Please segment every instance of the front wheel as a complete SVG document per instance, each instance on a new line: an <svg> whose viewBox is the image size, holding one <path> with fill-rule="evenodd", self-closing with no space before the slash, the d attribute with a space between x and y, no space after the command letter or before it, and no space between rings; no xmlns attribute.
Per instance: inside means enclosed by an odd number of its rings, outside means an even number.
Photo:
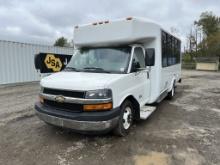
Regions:
<svg viewBox="0 0 220 165"><path fill-rule="evenodd" d="M119 136L126 136L128 133L132 124L133 124L134 114L134 110L131 102L127 100L122 104L121 109L121 113L120 115L118 124L114 131L115 134Z"/></svg>

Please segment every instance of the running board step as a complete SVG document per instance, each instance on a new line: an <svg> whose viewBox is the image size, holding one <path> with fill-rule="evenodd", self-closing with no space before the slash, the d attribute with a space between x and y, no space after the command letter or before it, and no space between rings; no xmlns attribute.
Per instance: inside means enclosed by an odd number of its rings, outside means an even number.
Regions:
<svg viewBox="0 0 220 165"><path fill-rule="evenodd" d="M156 110L156 106L144 106L140 108L140 119L145 120Z"/></svg>

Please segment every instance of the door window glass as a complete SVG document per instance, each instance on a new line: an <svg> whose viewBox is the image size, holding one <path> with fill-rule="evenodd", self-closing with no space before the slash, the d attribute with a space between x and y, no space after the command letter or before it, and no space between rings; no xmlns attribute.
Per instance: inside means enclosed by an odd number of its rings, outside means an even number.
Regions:
<svg viewBox="0 0 220 165"><path fill-rule="evenodd" d="M139 63L140 68L145 68L145 60L144 56L143 49L139 47L135 48L134 51L133 62L138 63Z"/></svg>

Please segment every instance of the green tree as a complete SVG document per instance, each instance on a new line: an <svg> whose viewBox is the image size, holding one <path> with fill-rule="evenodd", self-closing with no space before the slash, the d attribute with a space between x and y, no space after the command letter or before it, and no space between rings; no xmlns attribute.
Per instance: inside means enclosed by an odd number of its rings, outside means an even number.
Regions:
<svg viewBox="0 0 220 165"><path fill-rule="evenodd" d="M69 46L68 40L66 38L62 37L59 38L55 41L54 46L58 46L62 47Z"/></svg>
<svg viewBox="0 0 220 165"><path fill-rule="evenodd" d="M220 31L219 31L215 33L214 33L208 37L205 41L207 46L207 52L209 56L219 56L220 58Z"/></svg>
<svg viewBox="0 0 220 165"><path fill-rule="evenodd" d="M216 16L211 12L205 11L207 12L203 12L200 16L200 19L199 20L194 22L195 24L196 25L201 26L202 29L206 37L208 37L213 34L219 31L220 27L220 17Z"/></svg>
<svg viewBox="0 0 220 165"><path fill-rule="evenodd" d="M219 17L215 15L211 12L203 12L201 15L199 20L194 22L196 26L197 26L201 27L203 34L204 38L203 39L198 45L198 52L196 52L196 56L219 56L220 58L220 17Z"/></svg>

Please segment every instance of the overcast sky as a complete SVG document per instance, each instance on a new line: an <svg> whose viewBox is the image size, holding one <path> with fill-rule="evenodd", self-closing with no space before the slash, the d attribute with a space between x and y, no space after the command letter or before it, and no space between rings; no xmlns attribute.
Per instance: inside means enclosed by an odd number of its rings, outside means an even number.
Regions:
<svg viewBox="0 0 220 165"><path fill-rule="evenodd" d="M0 0L0 40L6 40L45 44L53 44L55 39L61 36L67 37L69 39L73 39L73 27L80 24L93 22L99 20L108 20L130 16L137 16L146 17L160 23L164 27L168 30L170 30L172 26L178 29L178 34L185 43L185 36L189 31L190 27L195 19L198 19L202 11L213 11L215 14L220 16L220 0L146 0Z"/></svg>

